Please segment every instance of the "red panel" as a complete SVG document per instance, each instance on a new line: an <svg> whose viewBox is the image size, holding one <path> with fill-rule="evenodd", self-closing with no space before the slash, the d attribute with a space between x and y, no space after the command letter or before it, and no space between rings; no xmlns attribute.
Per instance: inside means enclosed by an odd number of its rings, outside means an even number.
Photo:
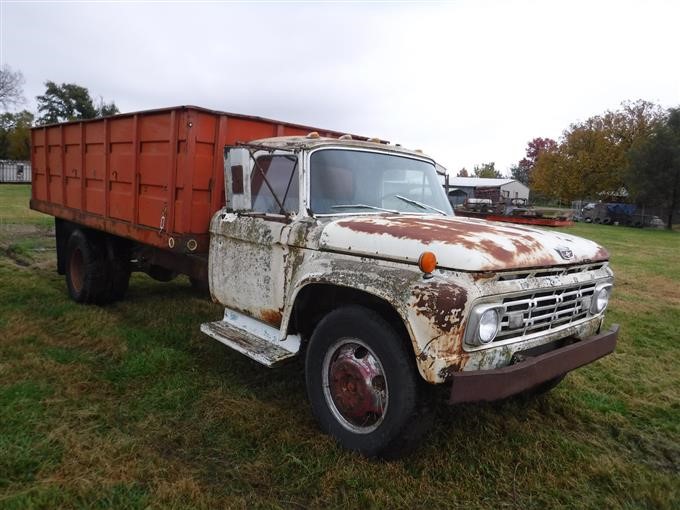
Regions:
<svg viewBox="0 0 680 510"><path fill-rule="evenodd" d="M134 172L134 148L131 141L126 143L112 143L110 147L110 180L116 182L121 182L132 183Z"/></svg>
<svg viewBox="0 0 680 510"><path fill-rule="evenodd" d="M162 114L153 114L140 117L140 137L142 142L147 141L167 141L170 128L170 115L164 113Z"/></svg>
<svg viewBox="0 0 680 510"><path fill-rule="evenodd" d="M86 193L85 195L86 211L100 215L104 215L105 202L104 201L104 181L100 180L86 179Z"/></svg>
<svg viewBox="0 0 680 510"><path fill-rule="evenodd" d="M127 221L132 221L133 201L131 184L111 181L109 194L110 196L109 213L111 217Z"/></svg>
<svg viewBox="0 0 680 510"><path fill-rule="evenodd" d="M229 119L227 136L225 145L232 145L239 141L249 141L276 136L276 124L269 124L259 121L240 119Z"/></svg>
<svg viewBox="0 0 680 510"><path fill-rule="evenodd" d="M109 124L110 134L110 143L132 142L133 134L134 120L131 116L126 118L121 118L111 119Z"/></svg>
<svg viewBox="0 0 680 510"><path fill-rule="evenodd" d="M194 117L195 123L194 121L191 131L192 135L196 138L197 142L214 143L216 124L219 120L218 116L202 113L195 112Z"/></svg>
<svg viewBox="0 0 680 510"><path fill-rule="evenodd" d="M32 178L33 182L32 191L32 198L43 200L47 200L46 187L46 159L44 142L45 140L44 132L41 128L40 130L34 129L32 132Z"/></svg>
<svg viewBox="0 0 680 510"><path fill-rule="evenodd" d="M82 160L80 143L68 143L70 144L64 146L65 155L64 155L66 182L66 207L79 208L81 205L81 179L82 175L81 162ZM65 140L71 141L74 139L65 131ZM79 132L76 141L79 142Z"/></svg>
<svg viewBox="0 0 680 510"><path fill-rule="evenodd" d="M55 203L62 204L63 206L62 173L62 148L58 143L53 145L50 141L50 145L47 148L47 166L49 193L50 200ZM50 137L50 132L48 130L48 140Z"/></svg>
<svg viewBox="0 0 680 510"><path fill-rule="evenodd" d="M199 244L198 252L207 251L210 216L223 205L223 149L224 145L274 136L305 135L311 131L337 136L341 134L319 129L192 107L173 108L112 117L32 129L33 207L44 212L156 246L167 248L169 236L181 239L195 238ZM165 221L163 232L159 232L163 217Z"/></svg>
<svg viewBox="0 0 680 510"><path fill-rule="evenodd" d="M98 121L96 122L91 122L85 123L85 143L103 143L105 138L105 127L103 121Z"/></svg>
<svg viewBox="0 0 680 510"><path fill-rule="evenodd" d="M111 217L128 221L132 221L133 205L133 186L132 184L134 176L134 148L131 141L129 142L121 142L111 143L109 161L109 213ZM133 126L130 122L130 130ZM112 130L115 123L112 123ZM121 140L122 136L117 138Z"/></svg>

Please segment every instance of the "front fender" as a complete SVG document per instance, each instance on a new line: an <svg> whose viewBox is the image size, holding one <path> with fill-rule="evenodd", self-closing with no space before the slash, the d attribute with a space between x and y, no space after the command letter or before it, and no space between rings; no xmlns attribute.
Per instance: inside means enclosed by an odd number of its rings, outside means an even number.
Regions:
<svg viewBox="0 0 680 510"><path fill-rule="evenodd" d="M460 368L465 364L461 342L468 300L468 291L463 287L439 274L426 279L417 266L393 262L321 252L309 251L301 256L291 281L291 293L283 312L282 334L287 331L294 305L302 289L311 284L325 284L357 290L374 296L388 303L396 312L403 322L409 335L419 372L426 381L433 383L444 382L445 369L455 365Z"/></svg>

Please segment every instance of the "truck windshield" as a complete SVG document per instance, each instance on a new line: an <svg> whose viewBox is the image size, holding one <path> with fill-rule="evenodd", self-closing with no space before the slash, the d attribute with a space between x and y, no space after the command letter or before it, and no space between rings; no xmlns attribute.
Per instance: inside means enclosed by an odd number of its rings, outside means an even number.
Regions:
<svg viewBox="0 0 680 510"><path fill-rule="evenodd" d="M325 149L314 152L310 159L311 166L310 177L311 210L315 214L366 213L386 212L401 213L443 214L451 215L452 211L436 172L434 164L413 158L373 152L341 149Z"/></svg>

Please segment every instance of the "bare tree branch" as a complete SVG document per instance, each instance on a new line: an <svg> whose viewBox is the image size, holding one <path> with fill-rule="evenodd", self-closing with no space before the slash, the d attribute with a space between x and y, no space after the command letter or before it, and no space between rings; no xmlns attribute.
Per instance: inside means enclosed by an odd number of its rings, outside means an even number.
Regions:
<svg viewBox="0 0 680 510"><path fill-rule="evenodd" d="M0 69L0 104L6 111L10 108L24 103L25 99L23 95L23 91L24 79L23 74L19 71L13 71L9 65L5 64Z"/></svg>

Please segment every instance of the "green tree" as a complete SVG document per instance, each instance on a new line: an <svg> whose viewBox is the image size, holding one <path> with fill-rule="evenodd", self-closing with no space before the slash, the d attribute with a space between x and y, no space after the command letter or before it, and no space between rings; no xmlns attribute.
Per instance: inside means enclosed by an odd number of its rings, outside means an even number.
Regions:
<svg viewBox="0 0 680 510"><path fill-rule="evenodd" d="M18 105L24 102L23 91L24 77L20 71L12 71L11 67L4 63L0 69L0 104L5 110Z"/></svg>
<svg viewBox="0 0 680 510"><path fill-rule="evenodd" d="M523 167L517 164L510 167L510 174L513 179L527 185L529 184L529 173L526 168Z"/></svg>
<svg viewBox="0 0 680 510"><path fill-rule="evenodd" d="M0 115L0 159L26 160L30 159L30 131L34 117L31 112L26 110L16 113L11 113L7 112Z"/></svg>
<svg viewBox="0 0 680 510"><path fill-rule="evenodd" d="M466 168L464 166L457 174L456 176L459 177L469 177L469 174Z"/></svg>
<svg viewBox="0 0 680 510"><path fill-rule="evenodd" d="M36 122L41 125L61 122L82 119L88 119L115 114L119 112L114 102L105 103L101 97L96 106L87 88L71 83L63 83L59 85L51 81L47 81L45 94L37 96L39 118Z"/></svg>
<svg viewBox="0 0 680 510"><path fill-rule="evenodd" d="M483 178L503 178L503 175L495 169L495 162L490 162L479 165L475 165L473 171L474 177Z"/></svg>
<svg viewBox="0 0 680 510"><path fill-rule="evenodd" d="M596 197L600 193L614 192L625 186L625 177L629 162L627 154L631 149L644 141L664 114L659 106L652 103L640 100L635 102L623 102L620 109L592 117L583 122L573 124L564 132L557 145L549 144L539 150L530 177L531 186L538 193L565 201L589 197Z"/></svg>
<svg viewBox="0 0 680 510"><path fill-rule="evenodd" d="M630 165L628 171L627 180L629 187L638 201L646 203L656 203L667 210L667 229L672 229L674 215L680 207L680 108L670 109L665 120L657 125L645 140L637 144L629 150Z"/></svg>
<svg viewBox="0 0 680 510"><path fill-rule="evenodd" d="M549 138L542 138L538 137L528 142L525 152L526 156L510 169L512 177L516 180L528 186L529 186L534 168L539 155L543 152L556 148L557 144L555 141Z"/></svg>

